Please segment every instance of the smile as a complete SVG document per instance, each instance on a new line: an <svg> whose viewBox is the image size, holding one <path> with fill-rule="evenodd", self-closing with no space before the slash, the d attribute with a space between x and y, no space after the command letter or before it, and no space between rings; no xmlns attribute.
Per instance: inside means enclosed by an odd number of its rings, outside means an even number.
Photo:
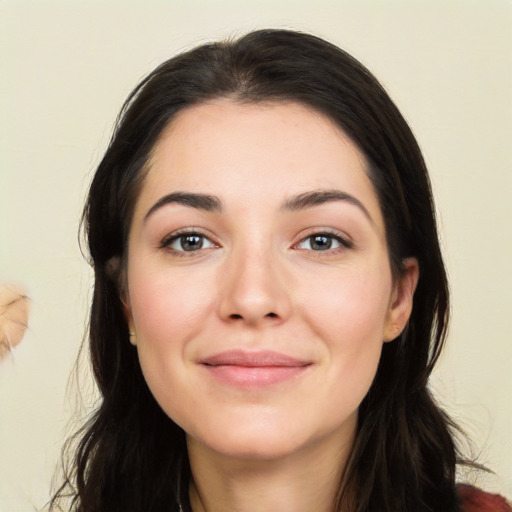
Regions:
<svg viewBox="0 0 512 512"><path fill-rule="evenodd" d="M273 386L301 375L311 366L311 362L295 358L278 352L270 351L249 352L240 350L233 350L219 353L201 360L200 363L215 380L227 385L244 389L258 389Z"/></svg>

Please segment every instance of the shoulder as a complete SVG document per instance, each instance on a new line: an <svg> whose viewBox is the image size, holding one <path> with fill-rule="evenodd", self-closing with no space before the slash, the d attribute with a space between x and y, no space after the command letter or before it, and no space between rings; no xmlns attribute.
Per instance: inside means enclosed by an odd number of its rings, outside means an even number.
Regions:
<svg viewBox="0 0 512 512"><path fill-rule="evenodd" d="M457 486L462 512L512 512L512 508L509 502L503 497L497 494L491 494L469 485L463 484Z"/></svg>

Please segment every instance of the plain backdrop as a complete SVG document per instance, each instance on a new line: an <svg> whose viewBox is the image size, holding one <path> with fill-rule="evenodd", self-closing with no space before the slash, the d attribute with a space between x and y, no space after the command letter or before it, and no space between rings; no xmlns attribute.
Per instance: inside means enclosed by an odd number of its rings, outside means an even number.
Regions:
<svg viewBox="0 0 512 512"><path fill-rule="evenodd" d="M512 117L512 4L508 1L285 1L195 1L48 1L0 0L0 281L24 282L32 299L31 325L23 342L0 366L0 512L24 512L40 508L49 497L49 486L75 405L76 387L69 378L83 335L91 289L91 274L77 244L78 222L87 186L107 144L117 112L128 93L146 73L177 52L204 41L240 34L259 27L285 27L312 32L324 37L354 54L376 74L399 106L419 140L431 172L453 297L453 318L448 347L432 382L437 396L471 436L481 460L495 470L498 476L480 478L476 483L512 497ZM86 402L93 394L86 368L82 366Z"/></svg>

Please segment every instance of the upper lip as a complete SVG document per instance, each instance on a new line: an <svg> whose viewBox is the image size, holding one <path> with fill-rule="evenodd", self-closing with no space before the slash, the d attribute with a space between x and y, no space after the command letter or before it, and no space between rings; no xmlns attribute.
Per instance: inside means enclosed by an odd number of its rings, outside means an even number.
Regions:
<svg viewBox="0 0 512 512"><path fill-rule="evenodd" d="M228 350L201 359L200 363L212 366L229 366L260 367L299 367L311 364L308 360L300 359L279 352L268 350L253 351L235 350Z"/></svg>

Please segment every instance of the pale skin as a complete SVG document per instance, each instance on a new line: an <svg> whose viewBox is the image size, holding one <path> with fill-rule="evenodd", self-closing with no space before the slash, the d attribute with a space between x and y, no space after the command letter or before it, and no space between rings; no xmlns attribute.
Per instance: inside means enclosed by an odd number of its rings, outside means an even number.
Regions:
<svg viewBox="0 0 512 512"><path fill-rule="evenodd" d="M242 104L222 99L183 109L163 133L153 153L136 205L130 231L124 300L129 325L147 383L160 406L186 433L193 479L189 493L194 512L311 512L330 512L355 435L358 408L374 378L383 343L394 341L408 321L419 271L415 258L405 259L402 277L393 279L389 263L384 222L374 187L366 173L366 159L350 139L325 116L297 103ZM251 368L210 364L219 355L235 350L245 358L268 353L300 362L291 368Z"/></svg>

